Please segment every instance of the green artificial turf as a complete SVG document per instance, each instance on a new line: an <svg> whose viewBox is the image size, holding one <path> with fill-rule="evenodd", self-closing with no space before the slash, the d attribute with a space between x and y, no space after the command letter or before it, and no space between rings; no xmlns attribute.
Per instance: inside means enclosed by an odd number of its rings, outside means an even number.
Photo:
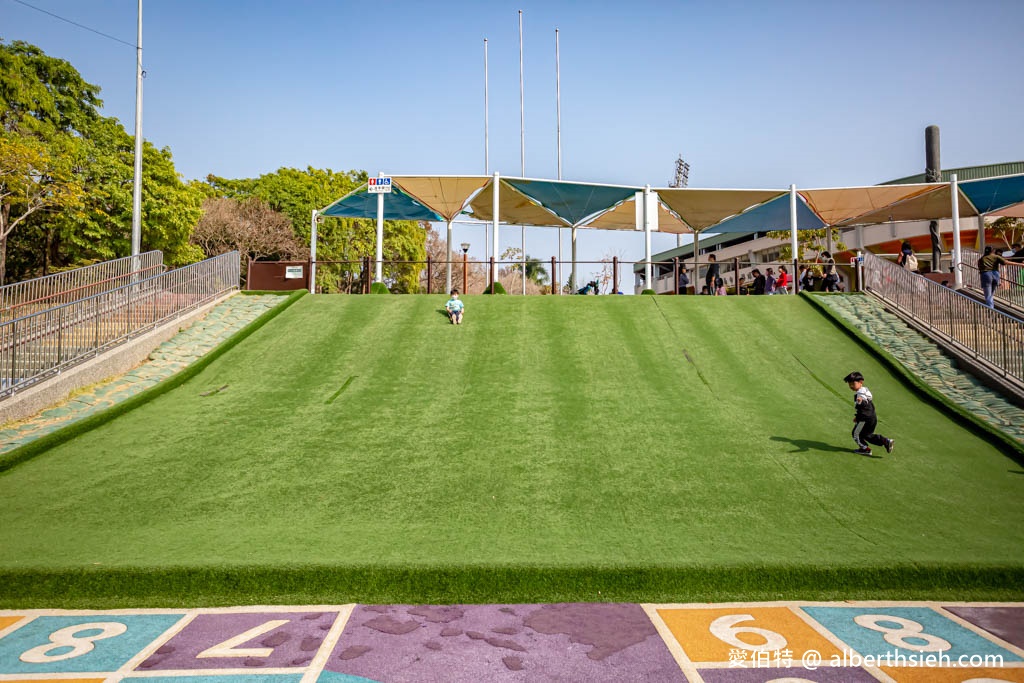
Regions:
<svg viewBox="0 0 1024 683"><path fill-rule="evenodd" d="M1024 471L969 425L961 425L800 297L466 297L465 324L449 325L441 296L305 296L173 390L0 475L0 606L90 606L288 602L424 602L865 598L1022 599L1024 592ZM851 453L852 395L841 377L861 370L875 396L882 433L897 439L896 453L868 459Z"/></svg>

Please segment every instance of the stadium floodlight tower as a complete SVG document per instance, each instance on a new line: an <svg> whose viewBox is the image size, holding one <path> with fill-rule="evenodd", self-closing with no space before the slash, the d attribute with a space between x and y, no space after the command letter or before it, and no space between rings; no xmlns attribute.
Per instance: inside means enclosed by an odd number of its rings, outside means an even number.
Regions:
<svg viewBox="0 0 1024 683"><path fill-rule="evenodd" d="M685 161L680 153L675 163L675 172L673 180L669 184L669 188L684 188L688 186L688 182L690 167L689 163ZM677 247L681 246L681 234L677 234L676 239L677 243Z"/></svg>

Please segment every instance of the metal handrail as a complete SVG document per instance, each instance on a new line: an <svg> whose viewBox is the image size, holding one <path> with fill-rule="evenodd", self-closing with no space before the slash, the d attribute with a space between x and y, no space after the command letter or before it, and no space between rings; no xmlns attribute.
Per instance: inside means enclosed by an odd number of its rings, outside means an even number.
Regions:
<svg viewBox="0 0 1024 683"><path fill-rule="evenodd" d="M1001 312L990 308L974 299L868 252L863 253L863 278L865 290L895 307L899 312L915 321L923 332L944 342L953 344L969 357L991 369L995 373L1018 383L1024 383L1024 322Z"/></svg>
<svg viewBox="0 0 1024 683"><path fill-rule="evenodd" d="M150 277L75 301L0 323L0 400L71 366L93 357L103 350L120 343L214 299L240 285L240 263L238 251Z"/></svg>
<svg viewBox="0 0 1024 683"><path fill-rule="evenodd" d="M136 255L125 257L10 284L0 287L0 319L9 319L26 315L25 307L30 306L41 310L88 297L127 284L131 280L138 280L140 275L148 277L163 269L163 256L161 251L155 250Z"/></svg>

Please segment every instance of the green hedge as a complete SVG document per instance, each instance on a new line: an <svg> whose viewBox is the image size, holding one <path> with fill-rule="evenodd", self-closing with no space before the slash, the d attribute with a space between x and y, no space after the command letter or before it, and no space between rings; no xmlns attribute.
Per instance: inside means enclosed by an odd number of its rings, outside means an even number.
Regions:
<svg viewBox="0 0 1024 683"><path fill-rule="evenodd" d="M484 294L495 294L502 295L507 293L503 286L500 282L496 281L491 285L485 289Z"/></svg>
<svg viewBox="0 0 1024 683"><path fill-rule="evenodd" d="M373 294L390 294L388 287L382 282L375 282L371 284L370 293Z"/></svg>

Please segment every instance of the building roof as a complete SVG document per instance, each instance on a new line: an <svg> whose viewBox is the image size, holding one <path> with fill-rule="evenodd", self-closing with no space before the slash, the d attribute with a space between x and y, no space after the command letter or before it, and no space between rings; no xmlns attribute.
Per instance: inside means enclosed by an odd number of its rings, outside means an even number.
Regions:
<svg viewBox="0 0 1024 683"><path fill-rule="evenodd" d="M1024 161L982 165L941 170L941 182L949 182L951 173L956 173L959 181L987 178L1024 173ZM926 174L922 173L880 183L884 185L924 183Z"/></svg>

